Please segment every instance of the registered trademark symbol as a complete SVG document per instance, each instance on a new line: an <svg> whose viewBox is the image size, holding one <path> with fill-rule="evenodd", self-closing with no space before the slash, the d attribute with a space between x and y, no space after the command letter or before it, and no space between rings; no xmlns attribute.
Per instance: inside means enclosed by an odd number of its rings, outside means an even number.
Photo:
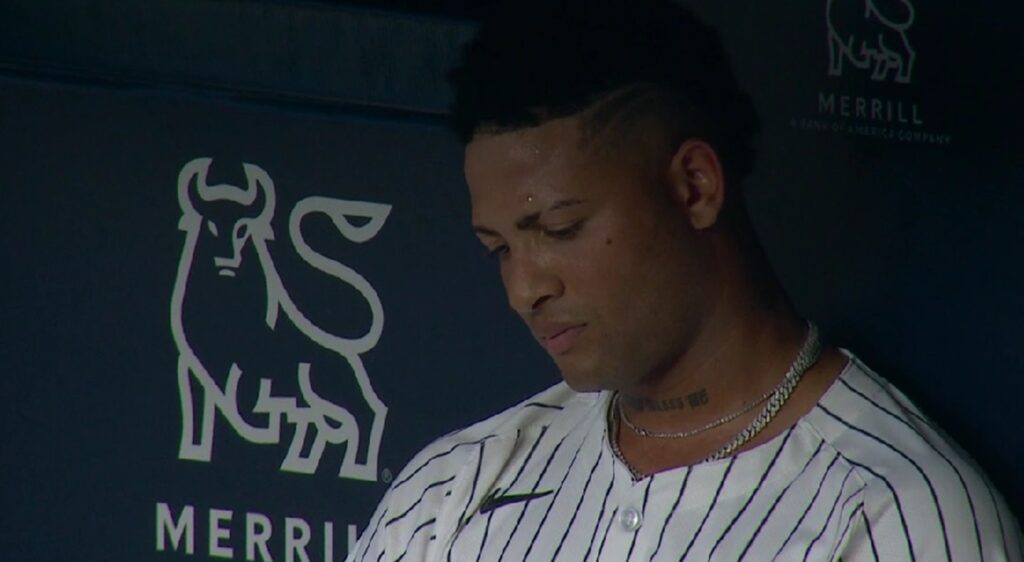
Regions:
<svg viewBox="0 0 1024 562"><path fill-rule="evenodd" d="M392 482L393 478L392 471L388 468L384 468L381 472L380 478L383 483L388 484Z"/></svg>

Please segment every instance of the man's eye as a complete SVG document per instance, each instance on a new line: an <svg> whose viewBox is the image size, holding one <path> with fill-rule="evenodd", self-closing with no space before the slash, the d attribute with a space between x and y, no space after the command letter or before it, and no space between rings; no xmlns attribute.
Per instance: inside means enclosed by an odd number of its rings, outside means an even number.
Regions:
<svg viewBox="0 0 1024 562"><path fill-rule="evenodd" d="M492 257L493 258L497 257L501 257L507 254L508 248L506 245L501 245L493 248L488 249L487 252L488 257Z"/></svg>
<svg viewBox="0 0 1024 562"><path fill-rule="evenodd" d="M557 239L569 239L575 236L579 232L585 221L580 221L563 228L551 229L545 229L544 232L546 236Z"/></svg>

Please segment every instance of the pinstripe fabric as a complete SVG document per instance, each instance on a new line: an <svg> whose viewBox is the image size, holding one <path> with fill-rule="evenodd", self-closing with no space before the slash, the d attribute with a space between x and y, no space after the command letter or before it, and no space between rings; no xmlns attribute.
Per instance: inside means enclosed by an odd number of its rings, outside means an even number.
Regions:
<svg viewBox="0 0 1024 562"><path fill-rule="evenodd" d="M1017 521L978 469L892 386L853 359L813 410L792 428L763 445L729 459L666 471L636 482L610 452L605 419L608 393L577 394L561 383L509 410L435 442L414 458L387 492L349 561L651 561L821 560L866 561L1022 561L1022 535ZM480 514L481 504L496 493L508 497Z"/></svg>

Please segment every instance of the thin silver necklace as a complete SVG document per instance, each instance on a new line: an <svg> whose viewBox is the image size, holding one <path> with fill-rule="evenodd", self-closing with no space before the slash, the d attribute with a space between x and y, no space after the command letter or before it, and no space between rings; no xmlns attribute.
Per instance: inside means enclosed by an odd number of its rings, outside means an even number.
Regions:
<svg viewBox="0 0 1024 562"><path fill-rule="evenodd" d="M637 425L629 419L621 404L620 395L616 393L613 399L614 403L613 407L617 409L618 416L625 425L635 433L643 437L652 438L671 439L686 438L694 436L729 422L752 410L769 399L778 388L778 386L765 393L755 401L736 411L695 429L678 432L664 432L647 429Z"/></svg>
<svg viewBox="0 0 1024 562"><path fill-rule="evenodd" d="M609 429L609 441L612 453L628 470L634 482L638 482L647 475L634 467L625 457L622 453L618 445L618 440L620 425L618 420L622 417L616 414L617 410L614 406L614 403L610 403L607 412L607 425Z"/></svg>
<svg viewBox="0 0 1024 562"><path fill-rule="evenodd" d="M613 434L610 439L612 452L630 471L636 480L643 478L643 473L635 469L624 457L618 447L617 441L619 425L617 421L621 420L632 430L643 437L666 438L682 438L691 436L728 422L751 410L767 400L767 405L755 419L729 442L714 453L705 458L703 462L718 460L729 456L760 433L776 415L788 399L808 368L816 362L821 352L821 346L818 329L813 323L808 322L808 334L800 351L780 384L757 400L737 412L731 413L700 428L683 432L655 432L638 427L628 419L621 407L618 392L613 396L608 415Z"/></svg>

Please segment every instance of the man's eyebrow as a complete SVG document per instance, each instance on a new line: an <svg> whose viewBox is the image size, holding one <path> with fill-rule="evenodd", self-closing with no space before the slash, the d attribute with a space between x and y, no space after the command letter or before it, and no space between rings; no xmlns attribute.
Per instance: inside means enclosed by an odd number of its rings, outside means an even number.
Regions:
<svg viewBox="0 0 1024 562"><path fill-rule="evenodd" d="M534 228L540 217L543 212L549 212L577 205L581 204L585 201L578 199L563 199L555 202L543 211L530 214L520 218L515 223L517 230L526 230Z"/></svg>
<svg viewBox="0 0 1024 562"><path fill-rule="evenodd" d="M473 228L474 233L497 237L499 234L495 231L484 226L474 225Z"/></svg>
<svg viewBox="0 0 1024 562"><path fill-rule="evenodd" d="M516 220L515 225L518 230L528 230L535 227L542 213L549 212L585 203L585 201L580 199L563 199L555 202L543 211L532 213L524 216ZM500 236L498 232L484 226L474 224L473 229L475 233L491 236Z"/></svg>

